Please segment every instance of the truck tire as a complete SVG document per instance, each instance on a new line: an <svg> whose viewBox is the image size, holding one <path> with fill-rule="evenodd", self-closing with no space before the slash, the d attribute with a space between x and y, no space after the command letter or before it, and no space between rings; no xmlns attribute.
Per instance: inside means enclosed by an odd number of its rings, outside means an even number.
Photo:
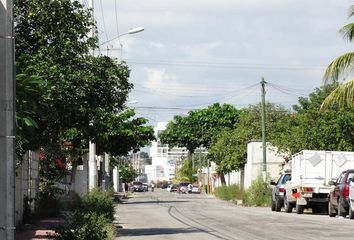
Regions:
<svg viewBox="0 0 354 240"><path fill-rule="evenodd" d="M328 213L329 217L335 217L337 213L336 212L330 200L329 199L328 206Z"/></svg>
<svg viewBox="0 0 354 240"><path fill-rule="evenodd" d="M285 212L290 213L291 213L293 208L292 204L288 202L287 197L288 196L284 195L284 206Z"/></svg>
<svg viewBox="0 0 354 240"><path fill-rule="evenodd" d="M271 209L271 211L275 211L275 206L276 208L275 204L275 201L272 200Z"/></svg>
<svg viewBox="0 0 354 240"><path fill-rule="evenodd" d="M280 201L277 199L276 198L275 205L275 210L276 212L280 212L281 210L281 206L282 208Z"/></svg>
<svg viewBox="0 0 354 240"><path fill-rule="evenodd" d="M299 214L303 214L304 210L304 206L302 205L296 204L296 213Z"/></svg>

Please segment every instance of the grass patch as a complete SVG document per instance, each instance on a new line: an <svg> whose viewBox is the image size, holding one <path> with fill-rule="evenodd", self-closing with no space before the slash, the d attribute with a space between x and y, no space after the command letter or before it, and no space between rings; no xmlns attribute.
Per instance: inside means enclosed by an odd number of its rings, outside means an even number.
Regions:
<svg viewBox="0 0 354 240"><path fill-rule="evenodd" d="M257 179L253 181L251 187L245 192L243 200L243 204L246 206L269 206L271 202L272 197L271 196L271 191L272 191L268 184L264 181L262 177L261 176L257 178Z"/></svg>
<svg viewBox="0 0 354 240"><path fill-rule="evenodd" d="M227 201L233 200L242 199L244 195L244 192L239 185L233 185L229 186L225 186L217 187L214 192L214 195L218 198L224 200L229 200Z"/></svg>

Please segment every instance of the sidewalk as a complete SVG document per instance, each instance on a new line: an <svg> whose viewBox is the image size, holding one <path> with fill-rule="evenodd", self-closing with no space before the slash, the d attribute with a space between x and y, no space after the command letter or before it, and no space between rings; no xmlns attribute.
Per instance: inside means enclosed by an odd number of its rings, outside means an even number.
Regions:
<svg viewBox="0 0 354 240"><path fill-rule="evenodd" d="M64 220L60 218L47 218L40 220L37 222L32 224L28 224L24 225L21 229L17 230L15 234L15 240L40 240L49 239L47 234L54 234L54 230L53 229L59 226L64 223Z"/></svg>

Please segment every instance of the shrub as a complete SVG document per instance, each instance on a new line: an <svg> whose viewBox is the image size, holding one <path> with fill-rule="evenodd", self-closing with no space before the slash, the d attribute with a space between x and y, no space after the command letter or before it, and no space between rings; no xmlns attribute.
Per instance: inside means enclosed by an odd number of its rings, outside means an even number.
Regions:
<svg viewBox="0 0 354 240"><path fill-rule="evenodd" d="M103 192L97 189L95 189L81 198L78 203L77 209L80 213L84 214L92 212L94 212L100 215L102 215L108 219L112 221L114 220L114 200L110 193L108 192Z"/></svg>
<svg viewBox="0 0 354 240"><path fill-rule="evenodd" d="M215 196L223 200L231 200L242 199L244 194L244 192L239 185L232 185L230 186L225 186L217 187L214 192Z"/></svg>
<svg viewBox="0 0 354 240"><path fill-rule="evenodd" d="M56 230L56 235L52 237L58 240L110 240L115 238L115 226L113 225L114 215L114 201L110 193L104 192L98 190L94 190L79 199L72 213L67 214L66 219L66 225Z"/></svg>
<svg viewBox="0 0 354 240"><path fill-rule="evenodd" d="M271 202L271 190L268 185L267 182L266 183L260 175L257 179L252 182L251 186L245 193L243 200L244 205L249 206L268 206Z"/></svg>
<svg viewBox="0 0 354 240"><path fill-rule="evenodd" d="M66 226L61 228L56 231L57 235L54 238L58 240L113 240L115 237L115 227L111 221L102 215L94 212L86 213L84 214L77 211L70 220Z"/></svg>

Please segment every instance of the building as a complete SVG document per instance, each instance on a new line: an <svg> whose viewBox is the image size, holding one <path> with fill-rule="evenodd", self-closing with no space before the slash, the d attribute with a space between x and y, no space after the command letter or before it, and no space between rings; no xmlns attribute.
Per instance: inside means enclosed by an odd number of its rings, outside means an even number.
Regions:
<svg viewBox="0 0 354 240"><path fill-rule="evenodd" d="M150 148L150 155L152 159L152 165L145 165L145 174L147 175L148 181L161 181L163 180L168 181L172 180L175 176L176 170L182 163L186 158L188 154L188 150L185 148L175 147L171 148L166 144L162 144L158 136L162 131L166 129L167 125L167 122L159 122L154 130L157 141L152 142L152 146Z"/></svg>

